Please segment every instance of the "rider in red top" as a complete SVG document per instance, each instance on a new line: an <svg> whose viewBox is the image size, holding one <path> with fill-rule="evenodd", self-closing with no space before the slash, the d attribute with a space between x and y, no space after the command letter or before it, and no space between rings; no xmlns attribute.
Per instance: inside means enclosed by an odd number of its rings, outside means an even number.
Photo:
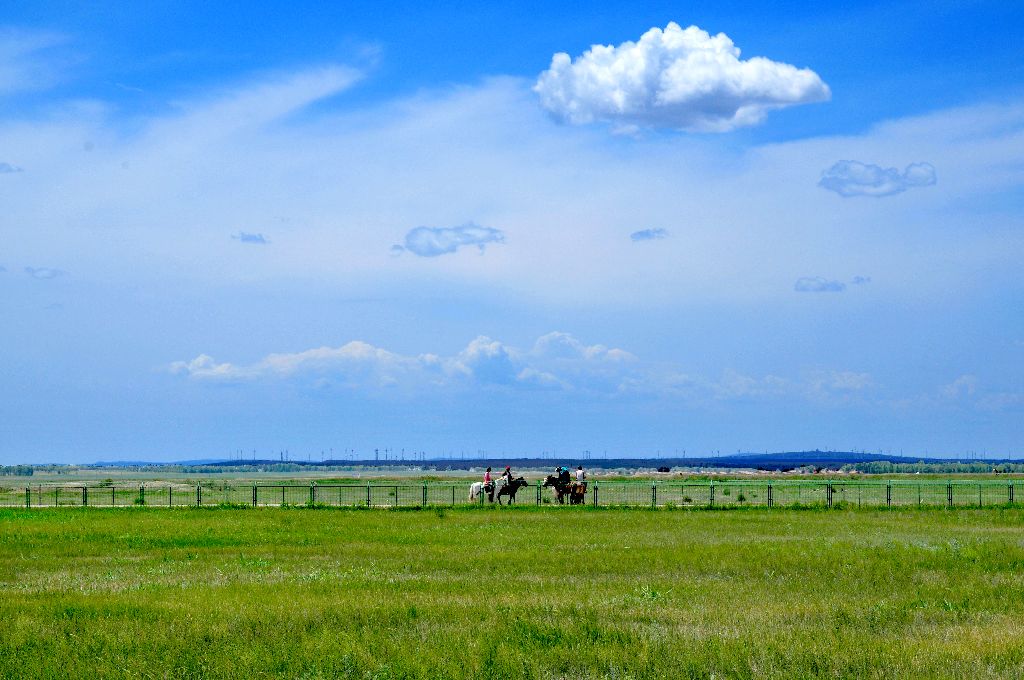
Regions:
<svg viewBox="0 0 1024 680"><path fill-rule="evenodd" d="M491 475L491 468L489 465L486 469L483 480L484 485L484 489L487 494L490 501L493 502L494 490L494 484Z"/></svg>

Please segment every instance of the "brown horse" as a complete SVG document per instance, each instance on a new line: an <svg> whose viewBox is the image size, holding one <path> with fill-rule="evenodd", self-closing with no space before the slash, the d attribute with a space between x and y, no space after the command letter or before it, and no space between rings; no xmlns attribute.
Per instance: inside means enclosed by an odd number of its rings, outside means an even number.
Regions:
<svg viewBox="0 0 1024 680"><path fill-rule="evenodd" d="M564 503L567 496L571 505L585 504L587 486L586 482L561 482L556 475L549 475L542 486L552 488L555 498L560 505Z"/></svg>

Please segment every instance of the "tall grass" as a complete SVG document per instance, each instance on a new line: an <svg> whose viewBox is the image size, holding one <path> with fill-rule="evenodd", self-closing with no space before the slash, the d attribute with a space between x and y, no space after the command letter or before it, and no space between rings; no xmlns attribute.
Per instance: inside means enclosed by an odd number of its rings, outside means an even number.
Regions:
<svg viewBox="0 0 1024 680"><path fill-rule="evenodd" d="M47 511L0 510L0 677L461 677L1003 677L1024 675L1024 511L1016 509L964 510L693 512L537 508L399 511L264 509L139 509Z"/></svg>

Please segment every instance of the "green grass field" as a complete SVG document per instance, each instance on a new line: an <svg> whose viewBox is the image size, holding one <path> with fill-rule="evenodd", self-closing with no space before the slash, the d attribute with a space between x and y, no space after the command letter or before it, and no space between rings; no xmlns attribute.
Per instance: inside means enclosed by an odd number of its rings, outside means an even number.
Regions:
<svg viewBox="0 0 1024 680"><path fill-rule="evenodd" d="M123 509L0 510L0 677L616 677L1024 677L1024 511L1016 509L814 511L804 510L661 511L545 508L378 511L306 509Z"/></svg>

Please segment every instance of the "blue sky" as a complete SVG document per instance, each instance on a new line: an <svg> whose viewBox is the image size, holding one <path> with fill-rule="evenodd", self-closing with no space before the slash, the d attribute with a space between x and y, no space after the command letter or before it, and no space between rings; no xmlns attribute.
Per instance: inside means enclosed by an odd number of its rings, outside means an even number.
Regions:
<svg viewBox="0 0 1024 680"><path fill-rule="evenodd" d="M0 9L0 338L0 463L137 458L165 460L287 450L294 456L374 448L523 455L545 451L629 454L834 448L936 455L1020 455L1024 423L1024 327L1020 265L1024 251L1024 49L1016 35L1024 10L1014 3L863 3L844 6L734 3L498 4L476 7L391 3L310 4L35 3Z"/></svg>

